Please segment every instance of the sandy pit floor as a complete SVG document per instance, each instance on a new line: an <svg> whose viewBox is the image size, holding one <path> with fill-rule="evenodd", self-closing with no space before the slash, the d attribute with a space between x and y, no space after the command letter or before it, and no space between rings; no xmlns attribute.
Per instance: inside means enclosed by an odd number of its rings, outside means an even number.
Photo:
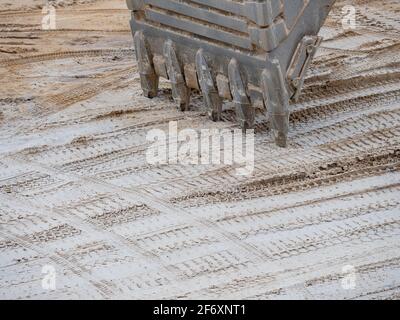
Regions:
<svg viewBox="0 0 400 320"><path fill-rule="evenodd" d="M85 1L56 1L57 29L49 31L42 30L42 0L17 1L0 0L0 299L125 298L292 299L400 299L400 1L356 1L358 27L350 32L341 30L341 8L348 2L338 1L321 33L325 39L312 66L300 102L291 107L290 144L286 150L276 147L266 126L259 125L256 136L255 171L252 177L239 177L231 166L149 166L145 155L148 145L146 134L152 129L167 129L170 121L178 121L179 128L237 128L236 124L228 121L213 123L207 119L201 96L194 96L190 112L180 113L172 102L169 84L163 81L158 98L148 100L142 96L129 25L130 14L123 0ZM55 271L56 289L44 282L49 270Z"/></svg>

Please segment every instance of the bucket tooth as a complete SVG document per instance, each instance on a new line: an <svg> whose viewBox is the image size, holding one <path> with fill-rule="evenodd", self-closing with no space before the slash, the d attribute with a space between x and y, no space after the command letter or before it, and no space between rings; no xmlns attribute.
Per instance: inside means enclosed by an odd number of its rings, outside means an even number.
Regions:
<svg viewBox="0 0 400 320"><path fill-rule="evenodd" d="M159 78L155 71L153 63L152 55L147 44L145 37L142 31L137 31L134 36L134 42L137 61L140 75L141 85L144 95L149 98L153 98L157 96L159 80Z"/></svg>
<svg viewBox="0 0 400 320"><path fill-rule="evenodd" d="M221 121L222 105L222 101L219 95L213 79L211 71L204 56L202 48L196 53L196 66L199 83L204 96L204 98L208 111L210 118L214 121Z"/></svg>
<svg viewBox="0 0 400 320"><path fill-rule="evenodd" d="M255 110L252 105L246 91L247 91L240 72L239 65L236 59L232 58L230 62L228 68L228 73L233 102L235 106L236 116L239 123L243 130L250 129L254 127L255 117Z"/></svg>
<svg viewBox="0 0 400 320"><path fill-rule="evenodd" d="M265 103L267 107L268 117L270 121L271 130L276 143L280 147L287 147L287 139L289 127L289 96L280 65L279 60L273 60L271 69L264 70L262 74L262 84Z"/></svg>
<svg viewBox="0 0 400 320"><path fill-rule="evenodd" d="M186 111L189 109L190 99L190 88L187 87L182 70L181 66L177 57L172 40L167 40L164 45L164 57L165 57L168 76L170 80L172 88L172 95L175 101L178 105L181 111Z"/></svg>

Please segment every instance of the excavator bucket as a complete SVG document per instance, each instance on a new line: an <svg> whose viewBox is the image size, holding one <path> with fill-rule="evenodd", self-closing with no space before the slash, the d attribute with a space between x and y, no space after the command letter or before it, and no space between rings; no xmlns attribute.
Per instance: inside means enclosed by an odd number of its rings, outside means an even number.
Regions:
<svg viewBox="0 0 400 320"><path fill-rule="evenodd" d="M195 89L201 91L210 117L214 121L221 120L222 105L225 100L233 101L237 120L243 129L249 129L254 127L258 118L267 119L277 144L282 147L286 146L289 126L290 102L298 100L303 84L307 69L321 42L318 33L336 0L141 0L127 0L128 6L132 13L131 26L134 37L134 42L143 91L148 98L157 96L159 77L170 79L174 99L181 110L185 112L189 107L191 90Z"/></svg>

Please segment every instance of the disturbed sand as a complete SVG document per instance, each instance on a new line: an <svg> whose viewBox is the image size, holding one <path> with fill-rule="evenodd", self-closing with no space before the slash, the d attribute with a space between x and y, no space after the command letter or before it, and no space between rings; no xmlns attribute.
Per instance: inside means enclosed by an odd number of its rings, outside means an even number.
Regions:
<svg viewBox="0 0 400 320"><path fill-rule="evenodd" d="M237 128L231 121L213 123L207 119L201 97L194 96L191 112L178 112L172 101L169 85L163 81L160 95L152 100L142 97L129 27L129 13L123 0L88 1L57 1L57 30L41 31L42 9L39 0L22 1L0 0L0 299L67 298L147 298L272 299L293 298L400 299L400 1L354 1L358 10L358 27L350 32L341 30L341 7L349 2L339 0L321 33L325 40L312 66L300 102L292 107L289 148L282 149L275 146L264 123L257 125L255 174L249 178L237 176L234 168L227 166L151 166L146 161L146 133L153 128L167 129L169 121L178 121L180 128ZM56 272L56 291L42 287L43 266L53 266ZM354 286L346 287L346 266L352 266Z"/></svg>

